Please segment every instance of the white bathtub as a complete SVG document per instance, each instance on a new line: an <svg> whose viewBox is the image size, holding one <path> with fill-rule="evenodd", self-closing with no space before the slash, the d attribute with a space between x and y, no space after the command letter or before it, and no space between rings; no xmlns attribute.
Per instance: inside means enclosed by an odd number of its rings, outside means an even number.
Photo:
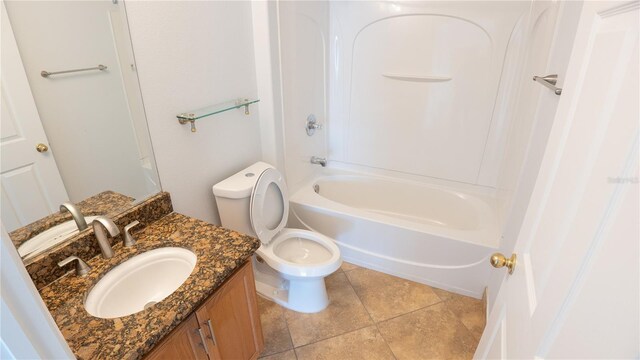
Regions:
<svg viewBox="0 0 640 360"><path fill-rule="evenodd" d="M290 197L291 217L292 226L306 227L335 239L346 261L461 294L481 298L491 269L487 259L496 249L500 237L495 203L490 197L477 193L436 185L427 185L415 182L364 175L326 175L309 182ZM320 187L318 194L314 190L314 186Z"/></svg>

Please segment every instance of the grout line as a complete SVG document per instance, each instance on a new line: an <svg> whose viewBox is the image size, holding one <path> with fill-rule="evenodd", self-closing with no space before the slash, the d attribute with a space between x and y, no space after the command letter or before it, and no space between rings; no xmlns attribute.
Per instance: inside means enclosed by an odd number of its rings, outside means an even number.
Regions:
<svg viewBox="0 0 640 360"><path fill-rule="evenodd" d="M326 338L325 338L302 345L293 348L295 349L299 349L306 346L316 344L323 341L329 340L335 338L355 332L362 330L369 327L376 326L376 324L371 324L352 330Z"/></svg>
<svg viewBox="0 0 640 360"><path fill-rule="evenodd" d="M481 337L477 337L472 328L468 326L462 321L462 317L457 314L454 312L447 306L446 309L448 311L462 324L462 326L470 332L473 338L479 341ZM444 304L450 303L455 300L455 298L443 299L441 297L442 301L440 302L446 303ZM482 307L483 309L485 308L484 303ZM483 318L487 317L484 313ZM486 327L486 319L485 321L485 329ZM484 300L480 300L478 301L482 301ZM460 295L463 296L465 295ZM484 332L484 327L483 330Z"/></svg>
<svg viewBox="0 0 640 360"><path fill-rule="evenodd" d="M376 322L376 325L380 323L395 319L399 317L413 313L436 305L445 303L445 301L442 301L442 300L435 303L428 305L422 307L405 313L401 314L385 319Z"/></svg>
<svg viewBox="0 0 640 360"><path fill-rule="evenodd" d="M476 349L479 343L479 338L476 338L475 334L463 323L460 317L459 317L452 311L448 308L445 308L445 310L451 314L462 327L463 329L467 330L472 339L477 340L476 347Z"/></svg>
<svg viewBox="0 0 640 360"><path fill-rule="evenodd" d="M378 326L378 322L375 321L369 310L364 304L364 303L358 294L353 285L345 271L345 277L346 277L349 284L353 290L361 304L364 307L368 314L376 329L376 330L389 350L393 357L393 358L397 360L397 357L393 350L383 335ZM353 270L357 270L361 268L356 268L354 269L350 269Z"/></svg>
<svg viewBox="0 0 640 360"><path fill-rule="evenodd" d="M287 323L286 317L283 312L283 316L286 328L287 328L287 334L288 332L290 342L293 350L295 350L295 346L292 337L288 322ZM296 360L297 358L297 353L296 355Z"/></svg>
<svg viewBox="0 0 640 360"><path fill-rule="evenodd" d="M374 324L369 324L365 326L357 328L357 329L350 330L343 333L334 335L326 338L320 339L303 345L295 346L294 344L294 349L298 349L309 345L315 344L320 342L338 337L344 335L357 331L364 329L368 327L375 326L375 322Z"/></svg>
<svg viewBox="0 0 640 360"><path fill-rule="evenodd" d="M297 360L297 349L311 345L315 344L342 336L362 330L371 327L375 327L378 332L381 336L385 344L389 349L394 359L398 359L395 354L384 337L375 323L366 326L339 334L326 338L322 339L306 344L295 347L293 349L296 355Z"/></svg>
<svg viewBox="0 0 640 360"><path fill-rule="evenodd" d="M356 296L356 297L360 303L360 305L364 308L368 315L371 322L372 322L375 326L376 322L370 312L367 308L355 289L351 281L345 271L345 276L349 285L353 291ZM356 269L351 269L354 270L358 270Z"/></svg>
<svg viewBox="0 0 640 360"><path fill-rule="evenodd" d="M263 356L258 357L258 359L257 360L263 359L267 357L275 356L276 355L280 355L289 351L295 350L292 348L290 349L286 349L288 350L281 351L274 353ZM297 357L296 358L297 360Z"/></svg>
<svg viewBox="0 0 640 360"><path fill-rule="evenodd" d="M284 321L292 348L297 360L297 354L295 351L295 344L294 344L290 329L289 324L287 320L287 318L285 314L286 309L279 305L278 305L282 310L282 317Z"/></svg>
<svg viewBox="0 0 640 360"><path fill-rule="evenodd" d="M394 358L395 359L397 360L397 357L387 340L386 340L384 336L380 330L377 323L375 325L378 332L382 338L384 342L387 346L391 353Z"/></svg>

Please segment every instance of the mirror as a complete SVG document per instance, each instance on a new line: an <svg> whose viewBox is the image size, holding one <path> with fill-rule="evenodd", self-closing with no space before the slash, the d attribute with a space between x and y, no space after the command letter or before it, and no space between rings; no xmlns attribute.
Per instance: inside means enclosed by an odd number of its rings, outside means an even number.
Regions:
<svg viewBox="0 0 640 360"><path fill-rule="evenodd" d="M61 204L69 202L76 205L90 225L91 216L102 215L112 216L160 191L160 186L146 121L130 39L124 3L120 0L74 1L9 1L2 3L1 79L2 91L1 134L0 138L2 199L1 204L2 222L25 261L46 252L52 247L72 240L78 233L78 226L68 211L60 212Z"/></svg>

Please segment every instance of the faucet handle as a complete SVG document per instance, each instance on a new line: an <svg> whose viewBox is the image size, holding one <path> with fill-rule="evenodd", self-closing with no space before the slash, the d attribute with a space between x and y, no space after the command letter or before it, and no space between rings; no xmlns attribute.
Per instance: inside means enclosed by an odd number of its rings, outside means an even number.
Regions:
<svg viewBox="0 0 640 360"><path fill-rule="evenodd" d="M136 241L130 233L130 230L139 225L141 225L139 221L135 220L129 224L124 227L124 246L128 246L126 247L132 246L136 244Z"/></svg>
<svg viewBox="0 0 640 360"><path fill-rule="evenodd" d="M58 261L58 266L63 267L69 263L77 260L76 267L76 275L79 276L86 276L91 269L91 267L87 264L83 260L76 256L70 256L65 259L59 262Z"/></svg>

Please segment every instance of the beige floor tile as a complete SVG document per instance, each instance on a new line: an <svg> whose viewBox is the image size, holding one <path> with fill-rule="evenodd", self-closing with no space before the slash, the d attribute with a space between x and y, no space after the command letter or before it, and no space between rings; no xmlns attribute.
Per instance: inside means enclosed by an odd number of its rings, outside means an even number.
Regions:
<svg viewBox="0 0 640 360"><path fill-rule="evenodd" d="M297 347L362 328L374 324L366 310L356 295L343 272L336 272L325 279L330 302L329 306L319 313L309 314L300 313L285 309L285 316L294 346Z"/></svg>
<svg viewBox="0 0 640 360"><path fill-rule="evenodd" d="M284 309L275 303L260 296L258 296L258 303L265 344L265 348L261 355L264 356L282 352L293 348L292 342L284 316Z"/></svg>
<svg viewBox="0 0 640 360"><path fill-rule="evenodd" d="M452 294L454 295L444 303L450 311L468 328L475 337L479 340L485 327L486 318L484 304L483 300L473 298L456 294Z"/></svg>
<svg viewBox="0 0 640 360"><path fill-rule="evenodd" d="M441 300L434 292L431 287L365 268L345 272L354 289L374 321L378 322L384 320L400 315L440 302Z"/></svg>
<svg viewBox="0 0 640 360"><path fill-rule="evenodd" d="M457 296L457 294L444 290L432 287L432 290L444 301L451 299L456 296Z"/></svg>
<svg viewBox="0 0 640 360"><path fill-rule="evenodd" d="M395 359L391 351L381 335L375 326L371 326L366 328L358 330L298 348L295 350L299 360L313 359L334 360L341 360L345 359L354 360L358 359L371 360Z"/></svg>
<svg viewBox="0 0 640 360"><path fill-rule="evenodd" d="M477 341L467 328L448 310L443 302L435 305L382 322L377 325L382 335L389 345L397 359L471 359L477 345Z"/></svg>
<svg viewBox="0 0 640 360"><path fill-rule="evenodd" d="M346 262L343 261L342 265L341 266L341 270L346 272L347 271L356 270L354 269L359 269L360 267L356 265Z"/></svg>
<svg viewBox="0 0 640 360"><path fill-rule="evenodd" d="M294 350L288 350L288 351L271 355L269 356L259 358L259 359L266 360L297 360L297 358Z"/></svg>

